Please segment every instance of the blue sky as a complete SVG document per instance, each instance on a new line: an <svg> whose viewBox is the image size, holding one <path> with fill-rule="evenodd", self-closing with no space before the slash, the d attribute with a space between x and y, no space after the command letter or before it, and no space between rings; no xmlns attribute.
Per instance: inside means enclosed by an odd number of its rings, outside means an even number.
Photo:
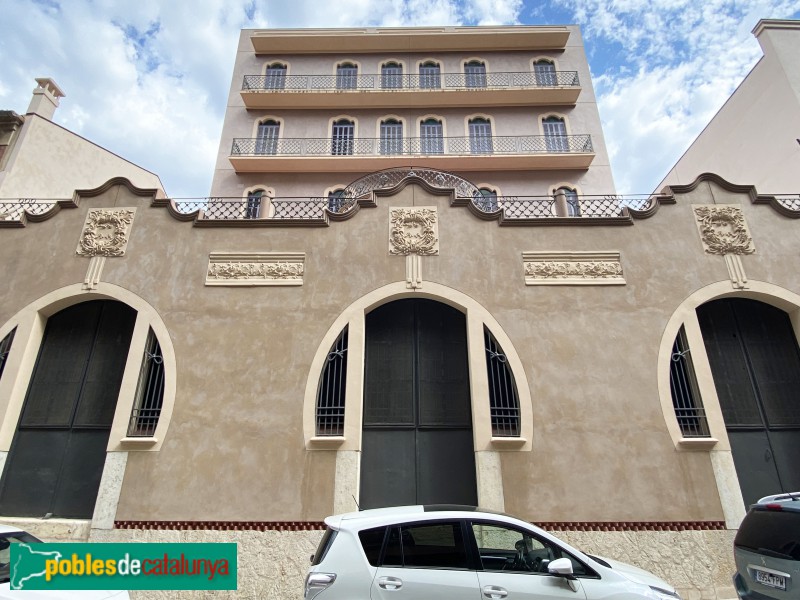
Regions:
<svg viewBox="0 0 800 600"><path fill-rule="evenodd" d="M616 183L619 193L648 193L653 189L763 54L751 31L760 18L800 18L800 0L553 0L546 2L515 0L279 0L136 0L0 0L0 108L25 112L37 77L52 77L67 94L53 119L60 124L157 174L172 197L200 197L208 195L240 28L250 27L316 27L508 24L556 25L577 23L581 25Z"/></svg>

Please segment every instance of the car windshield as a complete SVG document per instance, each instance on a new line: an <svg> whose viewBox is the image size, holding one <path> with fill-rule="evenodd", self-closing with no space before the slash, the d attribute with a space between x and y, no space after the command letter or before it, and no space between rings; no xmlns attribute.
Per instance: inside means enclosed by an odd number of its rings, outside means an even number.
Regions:
<svg viewBox="0 0 800 600"><path fill-rule="evenodd" d="M41 542L36 537L24 532L11 532L13 533L0 534L0 583L8 582L10 577L10 561L11 545L19 543L36 543Z"/></svg>

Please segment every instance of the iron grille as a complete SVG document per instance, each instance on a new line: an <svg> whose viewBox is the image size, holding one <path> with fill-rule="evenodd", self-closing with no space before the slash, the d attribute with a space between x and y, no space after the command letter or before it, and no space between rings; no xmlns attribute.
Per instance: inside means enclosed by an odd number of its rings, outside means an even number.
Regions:
<svg viewBox="0 0 800 600"><path fill-rule="evenodd" d="M0 343L0 378L2 376L7 359L15 333L16 329L15 327Z"/></svg>
<svg viewBox="0 0 800 600"><path fill-rule="evenodd" d="M127 436L132 437L150 437L154 435L163 405L164 385L164 374L163 355L157 338L152 329L150 329L146 344L139 377L134 405L132 410Z"/></svg>
<svg viewBox="0 0 800 600"><path fill-rule="evenodd" d="M345 327L328 354L326 362L320 380L317 397L316 414L316 436L341 436L344 432L345 399L347 358L348 328Z"/></svg>
<svg viewBox="0 0 800 600"><path fill-rule="evenodd" d="M518 393L514 377L506 357L502 349L488 329L484 328L484 333L489 389L490 411L492 430L492 435L498 437L518 437L520 433L520 413Z"/></svg>
<svg viewBox="0 0 800 600"><path fill-rule="evenodd" d="M705 412L699 391L684 328L682 326L676 337L672 350L670 365L670 383L672 400L675 414L683 436L687 438L708 437L710 436Z"/></svg>

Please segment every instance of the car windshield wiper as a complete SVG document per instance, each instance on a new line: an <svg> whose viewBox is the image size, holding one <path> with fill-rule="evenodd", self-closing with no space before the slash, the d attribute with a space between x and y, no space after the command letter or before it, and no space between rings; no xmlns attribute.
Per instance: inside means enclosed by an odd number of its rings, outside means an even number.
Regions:
<svg viewBox="0 0 800 600"><path fill-rule="evenodd" d="M766 548L757 548L757 553L776 558L787 559L791 560L794 558L790 555L786 554L773 550Z"/></svg>

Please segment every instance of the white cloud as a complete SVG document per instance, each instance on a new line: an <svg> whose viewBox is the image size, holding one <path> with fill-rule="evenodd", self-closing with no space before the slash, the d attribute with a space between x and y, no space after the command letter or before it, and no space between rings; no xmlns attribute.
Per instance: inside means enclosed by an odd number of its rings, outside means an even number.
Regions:
<svg viewBox="0 0 800 600"><path fill-rule="evenodd" d="M653 190L670 168L713 116L761 56L761 50L750 32L760 18L789 18L800 10L800 0L754 0L745 3L726 0L560 0L561 4L570 9L582 27L592 63L603 65L603 72L593 71L599 107L619 193L645 193ZM610 65L602 52L619 52Z"/></svg>

